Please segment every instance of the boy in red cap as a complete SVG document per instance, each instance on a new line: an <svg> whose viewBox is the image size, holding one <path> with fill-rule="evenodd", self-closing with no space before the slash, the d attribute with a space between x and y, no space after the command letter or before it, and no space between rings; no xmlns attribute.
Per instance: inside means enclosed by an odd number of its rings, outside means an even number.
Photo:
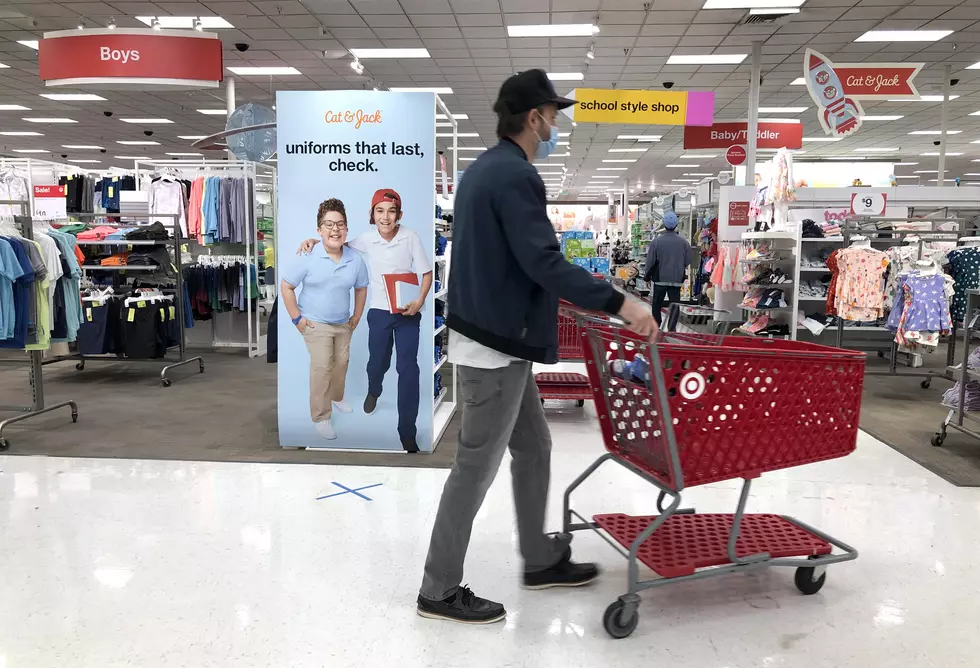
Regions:
<svg viewBox="0 0 980 668"><path fill-rule="evenodd" d="M368 266L370 285L367 317L369 358L367 366L368 392L363 405L365 413L372 414L382 393L384 377L391 365L392 351L396 353L398 432L403 448L410 453L418 452L416 423L420 400L418 354L422 308L433 281L433 268L420 236L414 231L399 224L403 214L401 197L394 189L383 188L376 191L371 201L370 222L372 227L349 242L350 247L361 253ZM384 274L411 273L422 274L419 298L398 314L389 310ZM309 252L319 240L310 238L301 245L302 252Z"/></svg>

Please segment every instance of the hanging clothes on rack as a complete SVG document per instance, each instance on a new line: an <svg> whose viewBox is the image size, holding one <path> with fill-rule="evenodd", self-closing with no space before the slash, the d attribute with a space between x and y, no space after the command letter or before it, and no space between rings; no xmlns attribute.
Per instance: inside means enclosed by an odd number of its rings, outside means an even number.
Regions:
<svg viewBox="0 0 980 668"><path fill-rule="evenodd" d="M888 257L884 252L868 247L851 246L837 251L830 257L835 260L836 270L835 275L836 281L832 278L834 301L833 306L841 319L854 321L874 321L883 316L884 275L889 263ZM829 258L828 267L832 263Z"/></svg>
<svg viewBox="0 0 980 668"><path fill-rule="evenodd" d="M939 343L939 336L947 334L952 330L949 303L949 298L953 295L952 279L940 274L936 265L930 261L926 261L922 264L932 264L932 269L908 271L899 275L898 280L899 286L886 326L896 332L896 342L910 350L922 346L935 350Z"/></svg>
<svg viewBox="0 0 980 668"><path fill-rule="evenodd" d="M148 207L150 215L150 223L159 222L165 225L172 225L173 218L158 218L153 214L162 214L177 215L177 219L183 238L188 238L187 216L186 212L188 204L184 184L170 174L164 174L159 180L155 180L150 184L148 194Z"/></svg>
<svg viewBox="0 0 980 668"><path fill-rule="evenodd" d="M257 273L254 264L246 264L244 256L199 256L197 265L188 266L183 269L183 276L187 289L193 314L195 320L209 320L216 313L232 311L245 311L249 308L246 303L248 299L252 300L251 308L255 310L259 292Z"/></svg>
<svg viewBox="0 0 980 668"><path fill-rule="evenodd" d="M11 201L29 201L28 182L26 176L13 165L0 170L0 200ZM0 216L22 215L21 207L13 205L0 205Z"/></svg>
<svg viewBox="0 0 980 668"><path fill-rule="evenodd" d="M950 310L952 321L960 325L964 322L967 301L967 290L980 288L980 247L970 246L955 249L947 253L946 257L950 272L955 282L955 289Z"/></svg>
<svg viewBox="0 0 980 668"><path fill-rule="evenodd" d="M94 213L95 186L96 182L94 178L85 174L77 173L59 177L59 185L66 186L66 209L68 213Z"/></svg>

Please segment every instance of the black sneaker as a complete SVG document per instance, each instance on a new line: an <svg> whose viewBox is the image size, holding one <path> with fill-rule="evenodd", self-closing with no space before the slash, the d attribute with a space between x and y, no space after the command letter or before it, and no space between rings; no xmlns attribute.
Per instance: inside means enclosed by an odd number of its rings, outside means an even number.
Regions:
<svg viewBox="0 0 980 668"><path fill-rule="evenodd" d="M378 398L373 396L367 395L364 402L363 407L364 412L369 415L375 411L377 404Z"/></svg>
<svg viewBox="0 0 980 668"><path fill-rule="evenodd" d="M453 595L441 601L432 601L419 596L417 606L417 612L420 616L433 619L441 619L469 624L488 624L503 620L506 616L506 611L502 604L478 597L465 585L459 588Z"/></svg>
<svg viewBox="0 0 980 668"><path fill-rule="evenodd" d="M409 453L417 453L420 451L416 441L413 437L412 439L403 439L401 442L404 450Z"/></svg>
<svg viewBox="0 0 980 668"><path fill-rule="evenodd" d="M545 589L555 587L577 587L589 584L599 577L599 569L595 564L591 563L578 564L571 562L571 548L567 548L560 562L550 568L542 571L530 572L525 572L523 578L523 588L532 590Z"/></svg>

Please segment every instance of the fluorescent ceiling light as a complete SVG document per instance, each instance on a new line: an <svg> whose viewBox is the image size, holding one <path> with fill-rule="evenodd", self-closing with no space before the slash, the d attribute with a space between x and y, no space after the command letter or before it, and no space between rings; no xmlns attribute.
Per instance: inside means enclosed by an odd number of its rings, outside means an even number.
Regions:
<svg viewBox="0 0 980 668"><path fill-rule="evenodd" d="M458 133L454 136L461 138L474 138L479 137L479 133ZM453 133L436 133L436 137L454 137Z"/></svg>
<svg viewBox="0 0 980 668"><path fill-rule="evenodd" d="M596 169L598 170L596 171L627 171L628 168L624 167L600 167Z"/></svg>
<svg viewBox="0 0 980 668"><path fill-rule="evenodd" d="M706 54L702 55L672 55L668 58L667 65L736 65L741 63L747 56L747 54Z"/></svg>
<svg viewBox="0 0 980 668"><path fill-rule="evenodd" d="M0 132L0 136L44 136L43 133L36 132L30 131L7 131L5 132Z"/></svg>
<svg viewBox="0 0 980 668"><path fill-rule="evenodd" d="M900 150L899 148L872 147L866 148L858 148L852 149L856 152L870 152L874 153L887 152L895 152Z"/></svg>
<svg viewBox="0 0 980 668"><path fill-rule="evenodd" d="M114 156L115 159L130 160L151 160L150 156Z"/></svg>
<svg viewBox="0 0 980 668"><path fill-rule="evenodd" d="M922 156L932 157L939 156L941 152L928 152L920 154ZM945 155L948 157L954 157L961 156L964 154L961 152L947 152Z"/></svg>
<svg viewBox="0 0 980 668"><path fill-rule="evenodd" d="M143 140L118 140L115 142L122 145L135 146L142 146L159 145L159 142L155 141Z"/></svg>
<svg viewBox="0 0 980 668"><path fill-rule="evenodd" d="M635 159L605 159L601 161L604 163L634 163L638 161Z"/></svg>
<svg viewBox="0 0 980 668"><path fill-rule="evenodd" d="M685 176L692 176L699 177L712 176L715 174L711 173L685 173Z"/></svg>
<svg viewBox="0 0 980 668"><path fill-rule="evenodd" d="M854 41L859 42L932 42L937 41L951 34L953 30L870 30L859 37Z"/></svg>
<svg viewBox="0 0 980 668"><path fill-rule="evenodd" d="M186 140L195 140L204 139L207 135L178 135L178 138Z"/></svg>
<svg viewBox="0 0 980 668"><path fill-rule="evenodd" d="M459 114L453 113L452 115L454 120L468 120L468 115L464 113ZM436 113L436 120L448 120L446 114Z"/></svg>
<svg viewBox="0 0 980 668"><path fill-rule="evenodd" d="M614 180L619 178L620 177L611 176L595 175L591 177L594 180Z"/></svg>
<svg viewBox="0 0 980 668"><path fill-rule="evenodd" d="M197 153L189 152L167 152L166 155L175 157L184 156L201 157L201 154Z"/></svg>
<svg viewBox="0 0 980 668"><path fill-rule="evenodd" d="M980 176L980 173L967 173L963 175L973 177Z"/></svg>
<svg viewBox="0 0 980 668"><path fill-rule="evenodd" d="M195 28L195 21L199 20L202 29L229 29L235 27L222 17L192 16L137 16L136 19L148 26L153 26L154 20L158 21L160 28L170 29L191 28Z"/></svg>
<svg viewBox="0 0 980 668"><path fill-rule="evenodd" d="M268 76L291 75L299 75L302 73L294 67L286 66L250 67L241 66L237 67L227 67L226 69L234 74L245 75Z"/></svg>
<svg viewBox="0 0 980 668"><path fill-rule="evenodd" d="M639 142L656 142L661 140L661 135L620 135L615 139L620 140L633 140Z"/></svg>
<svg viewBox="0 0 980 668"><path fill-rule="evenodd" d="M718 157L717 154L685 154L681 156L681 159L687 160L704 159L712 159Z"/></svg>
<svg viewBox="0 0 980 668"><path fill-rule="evenodd" d="M839 137L805 137L801 140L804 142L838 142L843 139Z"/></svg>
<svg viewBox="0 0 980 668"><path fill-rule="evenodd" d="M794 80L789 84L795 86L802 85L806 85L806 82L804 78L800 77Z"/></svg>
<svg viewBox="0 0 980 668"><path fill-rule="evenodd" d="M99 95L87 93L52 93L48 94L40 94L41 97L56 101L104 101L107 99Z"/></svg>
<svg viewBox="0 0 980 668"><path fill-rule="evenodd" d="M916 179L921 178L913 175L912 175L898 175L894 177L897 179Z"/></svg>
<svg viewBox="0 0 980 668"><path fill-rule="evenodd" d="M16 42L31 49L38 50L38 40L19 40Z"/></svg>
<svg viewBox="0 0 980 668"><path fill-rule="evenodd" d="M758 110L759 113L801 113L806 111L808 107L760 107Z"/></svg>
<svg viewBox="0 0 980 668"><path fill-rule="evenodd" d="M967 67L966 69L980 69L980 62L978 62L974 64Z"/></svg>
<svg viewBox="0 0 980 668"><path fill-rule="evenodd" d="M916 174L938 174L938 170L920 170L913 172Z"/></svg>
<svg viewBox="0 0 980 668"><path fill-rule="evenodd" d="M432 92L441 95L446 95L453 94L453 89L450 87L392 87L389 91L396 92Z"/></svg>
<svg viewBox="0 0 980 668"><path fill-rule="evenodd" d="M461 146L456 148L459 151L484 151L489 150L485 147L463 147ZM449 150L452 150L452 147L449 147Z"/></svg>
<svg viewBox="0 0 980 668"><path fill-rule="evenodd" d="M839 161L858 161L868 159L864 156L832 156L830 157L823 158L824 160Z"/></svg>
<svg viewBox="0 0 980 668"><path fill-rule="evenodd" d="M99 163L102 161L95 159L68 159L67 162L81 164L94 164Z"/></svg>
<svg viewBox="0 0 980 668"><path fill-rule="evenodd" d="M700 166L699 164L687 164L675 163L666 165L667 168L696 168Z"/></svg>
<svg viewBox="0 0 980 668"><path fill-rule="evenodd" d="M125 123L136 124L172 124L174 121L164 118L121 118L119 120Z"/></svg>
<svg viewBox="0 0 980 668"><path fill-rule="evenodd" d="M907 133L910 135L938 135L942 134L942 130L919 130ZM947 130L946 133L948 135L954 135L962 133L962 130Z"/></svg>
<svg viewBox="0 0 980 668"><path fill-rule="evenodd" d="M18 153L30 154L41 153L49 153L50 151L42 149L13 149L13 152Z"/></svg>
<svg viewBox="0 0 980 668"><path fill-rule="evenodd" d="M458 158L459 161L464 162L469 162L474 161L477 159L475 158Z"/></svg>
<svg viewBox="0 0 980 668"><path fill-rule="evenodd" d="M32 110L25 106L14 104L0 104L0 111L27 111Z"/></svg>
<svg viewBox="0 0 980 668"><path fill-rule="evenodd" d="M777 7L775 8L758 8L750 10L750 15L775 15L796 14L800 13L800 8Z"/></svg>
<svg viewBox="0 0 980 668"><path fill-rule="evenodd" d="M359 59L429 58L430 55L426 48L355 48L350 50L351 55Z"/></svg>
<svg viewBox="0 0 980 668"><path fill-rule="evenodd" d="M550 80L555 81L580 81L584 80L584 74L580 72L548 72L547 75Z"/></svg>
<svg viewBox="0 0 980 668"><path fill-rule="evenodd" d="M8 65L0 63L0 69L8 69L11 67Z"/></svg>
<svg viewBox="0 0 980 668"><path fill-rule="evenodd" d="M223 116L227 115L227 110L223 109L197 109L196 112L207 115L215 115L215 116L219 115Z"/></svg>
<svg viewBox="0 0 980 668"><path fill-rule="evenodd" d="M920 164L917 162L897 162L899 163L894 163L894 166L912 166Z"/></svg>
<svg viewBox="0 0 980 668"><path fill-rule="evenodd" d="M862 121L887 121L898 120L904 117L903 115L887 115L873 116L867 115L861 117Z"/></svg>
<svg viewBox="0 0 980 668"><path fill-rule="evenodd" d="M607 152L614 153L643 153L649 150L649 148L612 148Z"/></svg>
<svg viewBox="0 0 980 668"><path fill-rule="evenodd" d="M969 114L971 116L980 116L980 111L976 111Z"/></svg>
<svg viewBox="0 0 980 668"><path fill-rule="evenodd" d="M591 36L599 32L599 27L592 24L533 24L529 25L507 25L508 37L562 37Z"/></svg>
<svg viewBox="0 0 980 668"><path fill-rule="evenodd" d="M924 95L917 99L908 97L888 99L888 102L943 102L943 95ZM957 99L960 95L950 95L949 100Z"/></svg>
<svg viewBox="0 0 980 668"><path fill-rule="evenodd" d="M33 123L77 123L77 121L68 118L56 117L26 117L21 120Z"/></svg>
<svg viewBox="0 0 980 668"><path fill-rule="evenodd" d="M62 148L82 150L100 150L104 148L101 146L91 145L62 145Z"/></svg>

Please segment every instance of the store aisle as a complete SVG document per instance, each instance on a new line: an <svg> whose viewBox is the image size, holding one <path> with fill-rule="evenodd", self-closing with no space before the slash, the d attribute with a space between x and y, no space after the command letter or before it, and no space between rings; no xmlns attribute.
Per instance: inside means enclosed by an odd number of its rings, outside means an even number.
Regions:
<svg viewBox="0 0 980 668"><path fill-rule="evenodd" d="M850 458L769 475L757 483L750 510L791 513L856 545L863 552L857 561L831 568L823 592L807 599L796 592L790 571L768 571L668 587L644 594L638 631L628 639L614 642L601 628L600 613L621 590L626 564L595 536L580 535L575 543L577 557L597 560L606 571L601 583L590 589L544 592L520 591L508 475L498 478L478 519L466 579L477 592L503 599L511 613L505 626L467 627L417 618L413 609L430 524L446 470L20 457L0 457L0 564L0 666L155 667L163 666L416 667L548 667L665 665L689 667L972 665L979 577L972 563L979 540L980 491L954 487L866 435ZM558 527L560 491L599 451L595 419L570 412L551 415L556 443L552 523ZM576 495L582 511L650 512L656 495L639 480L609 466ZM695 489L687 498L702 511L726 511L735 504L734 484ZM342 491L331 482L362 490L371 502L349 493L315 500Z"/></svg>

